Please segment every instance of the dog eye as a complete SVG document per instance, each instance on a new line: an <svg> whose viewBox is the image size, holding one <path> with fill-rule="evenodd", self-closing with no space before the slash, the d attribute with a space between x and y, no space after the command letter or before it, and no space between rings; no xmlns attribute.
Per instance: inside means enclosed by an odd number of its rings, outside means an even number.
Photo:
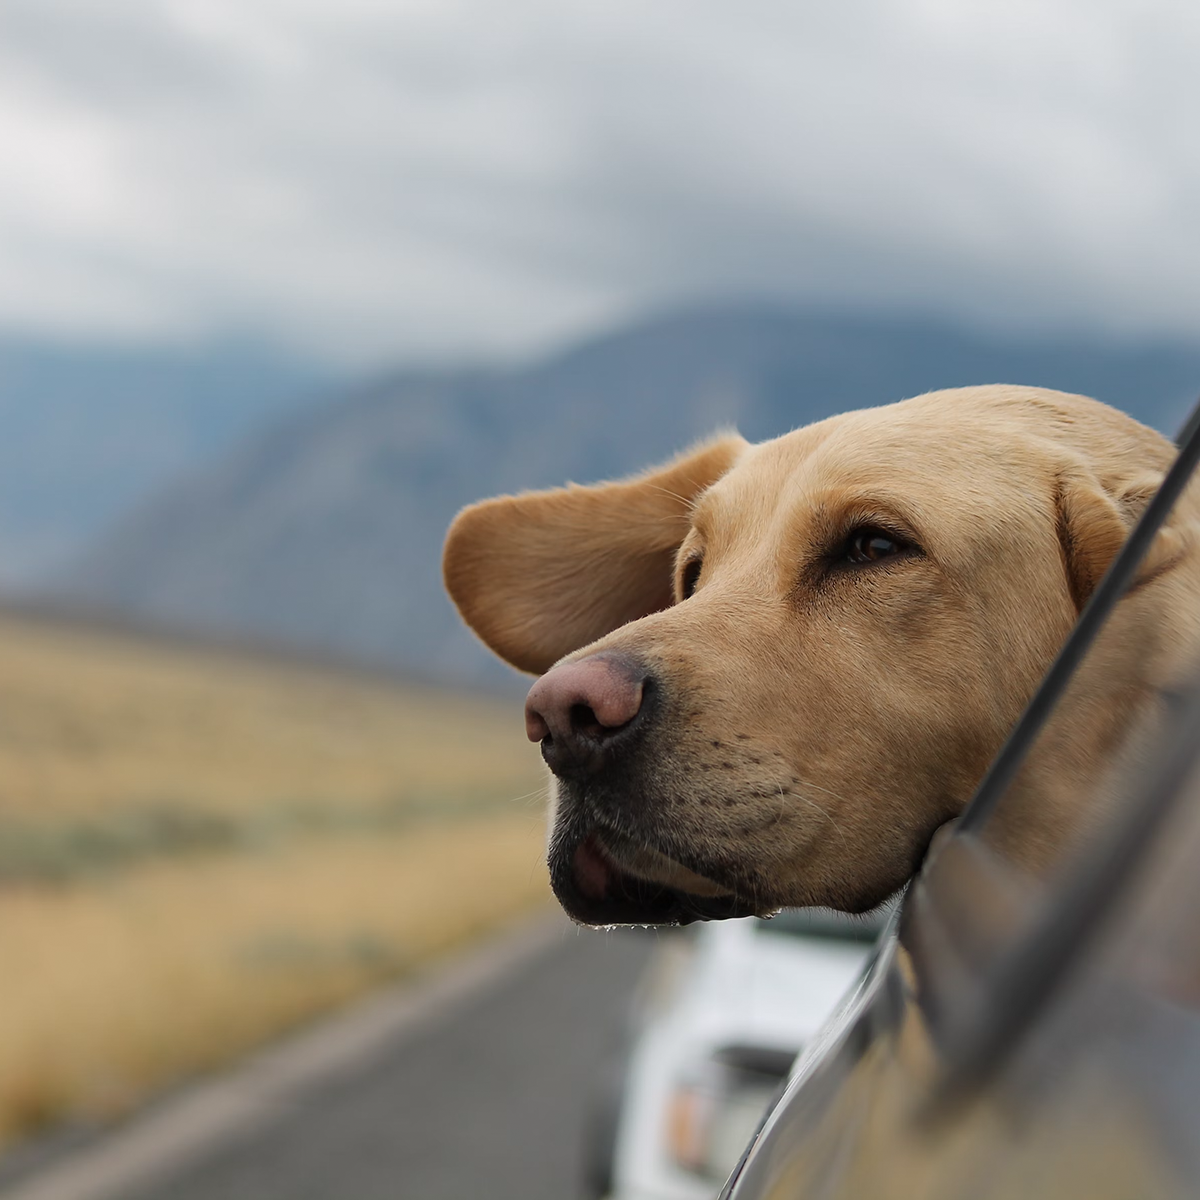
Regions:
<svg viewBox="0 0 1200 1200"><path fill-rule="evenodd" d="M844 557L846 561L856 564L868 564L899 555L908 545L895 536L879 528L866 526L852 532L845 545Z"/></svg>
<svg viewBox="0 0 1200 1200"><path fill-rule="evenodd" d="M681 589L682 599L686 600L694 593L701 571L703 563L702 558L697 557L689 560L684 566L681 581Z"/></svg>

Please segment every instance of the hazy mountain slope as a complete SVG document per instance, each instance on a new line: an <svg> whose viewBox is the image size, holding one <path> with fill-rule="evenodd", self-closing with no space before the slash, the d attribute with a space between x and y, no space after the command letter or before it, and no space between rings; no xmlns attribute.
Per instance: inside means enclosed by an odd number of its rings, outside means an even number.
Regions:
<svg viewBox="0 0 1200 1200"><path fill-rule="evenodd" d="M329 371L311 364L250 347L218 346L188 351L68 345L10 339L0 339L0 582L25 584L55 563L61 563L140 498L287 411L311 402L330 383Z"/></svg>
<svg viewBox="0 0 1200 1200"><path fill-rule="evenodd" d="M845 408L885 402L940 386L1012 380L1083 391L1120 405L1169 430L1200 383L1200 348L1109 346L1091 343L1002 344L938 326L732 308L653 320L520 371L397 375L334 405L275 427L218 466L166 491L131 517L58 581L60 594L81 602L182 625L292 641L461 681L488 676L487 658L461 628L441 593L438 558L445 527L460 504L497 491L609 476L642 467L721 425L735 424L751 438L766 437Z"/></svg>

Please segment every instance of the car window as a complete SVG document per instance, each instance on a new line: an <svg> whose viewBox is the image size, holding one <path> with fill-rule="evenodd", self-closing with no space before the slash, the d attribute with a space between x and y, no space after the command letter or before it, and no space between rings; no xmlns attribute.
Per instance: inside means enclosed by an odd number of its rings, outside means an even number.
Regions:
<svg viewBox="0 0 1200 1200"><path fill-rule="evenodd" d="M941 832L922 872L905 897L897 936L886 936L870 978L799 1066L729 1194L738 1200L808 1196L1043 1196L1194 1195L1200 1184L1200 940L1191 916L1200 897L1200 581L1191 577L1196 556L1172 552L1194 545L1200 525L1200 484L1192 478L1200 449L1194 415L1182 452L989 774L964 817Z"/></svg>
<svg viewBox="0 0 1200 1200"><path fill-rule="evenodd" d="M1024 1006L1032 1013L1036 992L1046 993L1099 904L1107 858L1132 850L1151 782L1176 741L1200 672L1200 566L1190 551L1200 534L1200 426L1194 416L1181 436L1182 450L1040 688L968 809L912 891L904 926L903 946L910 954L928 1027L952 1074L970 1074L964 1058L982 1058L981 1037L997 1052ZM1069 929L1068 909L1079 929Z"/></svg>

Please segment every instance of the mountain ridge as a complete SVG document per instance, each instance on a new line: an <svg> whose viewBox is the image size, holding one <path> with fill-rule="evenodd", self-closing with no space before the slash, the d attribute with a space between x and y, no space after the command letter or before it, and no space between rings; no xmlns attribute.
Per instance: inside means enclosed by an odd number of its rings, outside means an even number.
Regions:
<svg viewBox="0 0 1200 1200"><path fill-rule="evenodd" d="M398 372L363 385L332 404L307 409L265 429L211 467L181 480L135 512L55 580L51 593L61 600L187 628L294 643L459 684L502 683L507 676L461 626L441 590L438 562L444 529L458 507L484 495L625 475L665 457L718 427L735 426L755 441L848 408L884 403L936 388L1004 379L1096 395L1171 433L1200 381L1200 345L1120 344L1084 338L1033 341L989 337L933 322L804 313L764 304L666 313L522 366Z"/></svg>
<svg viewBox="0 0 1200 1200"><path fill-rule="evenodd" d="M283 414L316 402L336 376L332 369L263 347L233 344L186 347L151 347L65 343L9 336L0 336L0 577L10 589L26 587L74 554L139 499L234 444L249 431Z"/></svg>

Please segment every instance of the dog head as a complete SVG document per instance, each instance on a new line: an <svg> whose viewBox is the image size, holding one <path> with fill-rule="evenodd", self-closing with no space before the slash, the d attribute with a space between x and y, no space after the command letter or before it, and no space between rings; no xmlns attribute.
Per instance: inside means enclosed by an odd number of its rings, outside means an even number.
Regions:
<svg viewBox="0 0 1200 1200"><path fill-rule="evenodd" d="M785 906L818 904L863 912L906 881L938 826L959 813L1171 460L1171 446L1160 436L1095 401L1032 389L992 387L934 393L895 405L841 415L756 446L725 435L633 480L492 499L462 511L449 532L444 563L446 586L467 622L494 651L523 670L543 674L528 695L527 726L554 774L549 858L553 887L570 914L585 923L662 922L766 912ZM1179 551L1167 538L1144 570L1153 575Z"/></svg>

